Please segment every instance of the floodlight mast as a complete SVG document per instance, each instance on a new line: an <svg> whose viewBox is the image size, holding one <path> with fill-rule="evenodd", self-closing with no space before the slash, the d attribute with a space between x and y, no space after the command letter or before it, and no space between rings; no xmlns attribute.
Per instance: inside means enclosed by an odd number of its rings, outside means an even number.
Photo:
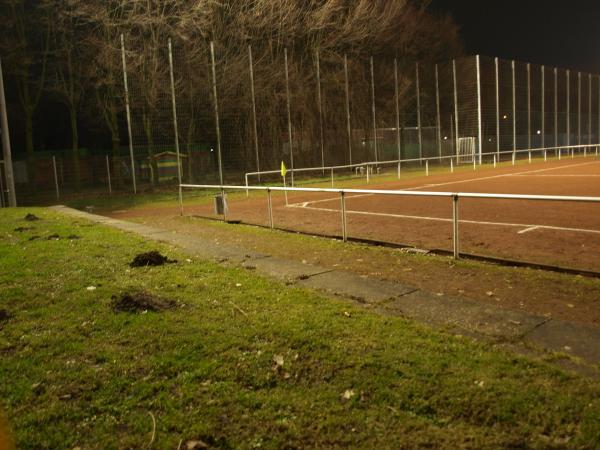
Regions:
<svg viewBox="0 0 600 450"><path fill-rule="evenodd" d="M1 132L4 160L5 176L7 185L8 197L8 203L10 207L15 207L17 206L14 182L11 151L9 130L8 125L8 120L4 87L1 59L0 60L0 105L1 127ZM0 195L4 196L1 192Z"/></svg>

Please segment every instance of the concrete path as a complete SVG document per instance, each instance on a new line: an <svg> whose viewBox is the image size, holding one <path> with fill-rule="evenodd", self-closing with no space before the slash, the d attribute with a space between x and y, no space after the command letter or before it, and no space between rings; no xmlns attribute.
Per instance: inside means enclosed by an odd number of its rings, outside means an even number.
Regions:
<svg viewBox="0 0 600 450"><path fill-rule="evenodd" d="M383 314L400 316L447 330L453 333L466 335L500 344L505 344L514 350L529 354L543 355L548 352L565 354L575 358L564 358L566 367L594 377L600 377L600 328L591 325L575 324L500 308L468 299L428 293L410 286L358 276L354 274L296 262L212 242L183 234L88 213L62 206L55 206L52 210L137 234L148 239L174 245L196 257L221 263L228 262L253 270L262 275L356 301Z"/></svg>

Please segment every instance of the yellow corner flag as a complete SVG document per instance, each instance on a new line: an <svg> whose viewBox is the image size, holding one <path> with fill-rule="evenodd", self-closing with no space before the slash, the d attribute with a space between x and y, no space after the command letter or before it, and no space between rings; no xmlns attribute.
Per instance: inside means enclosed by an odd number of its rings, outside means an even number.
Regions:
<svg viewBox="0 0 600 450"><path fill-rule="evenodd" d="M287 169L283 160L281 163L281 176L285 178L287 171Z"/></svg>

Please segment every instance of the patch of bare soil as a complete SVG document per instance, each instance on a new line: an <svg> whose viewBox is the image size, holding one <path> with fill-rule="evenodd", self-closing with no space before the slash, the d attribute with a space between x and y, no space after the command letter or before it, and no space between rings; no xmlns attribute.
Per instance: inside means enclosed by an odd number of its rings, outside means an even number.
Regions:
<svg viewBox="0 0 600 450"><path fill-rule="evenodd" d="M138 293L125 293L118 296L112 296L112 307L115 312L128 312L132 313L137 312L142 312L146 311L159 312L174 308L177 304L173 300L163 299L144 292L140 292Z"/></svg>
<svg viewBox="0 0 600 450"><path fill-rule="evenodd" d="M130 265L132 267L162 266L166 263L176 263L176 260L170 260L165 256L161 254L157 251L153 251L149 252L136 255Z"/></svg>
<svg viewBox="0 0 600 450"><path fill-rule="evenodd" d="M24 217L24 220L29 221L36 221L41 220L40 218L33 214L29 213Z"/></svg>
<svg viewBox="0 0 600 450"><path fill-rule="evenodd" d="M19 232L21 233L27 231L35 229L32 227L18 227L14 229L14 232Z"/></svg>

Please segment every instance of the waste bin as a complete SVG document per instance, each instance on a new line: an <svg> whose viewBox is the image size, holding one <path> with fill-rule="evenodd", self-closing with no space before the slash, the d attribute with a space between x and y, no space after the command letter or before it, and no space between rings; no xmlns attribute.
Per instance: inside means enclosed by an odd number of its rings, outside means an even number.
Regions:
<svg viewBox="0 0 600 450"><path fill-rule="evenodd" d="M218 215L224 215L226 214L228 210L227 201L227 194L217 194L214 198L214 204L215 214Z"/></svg>

